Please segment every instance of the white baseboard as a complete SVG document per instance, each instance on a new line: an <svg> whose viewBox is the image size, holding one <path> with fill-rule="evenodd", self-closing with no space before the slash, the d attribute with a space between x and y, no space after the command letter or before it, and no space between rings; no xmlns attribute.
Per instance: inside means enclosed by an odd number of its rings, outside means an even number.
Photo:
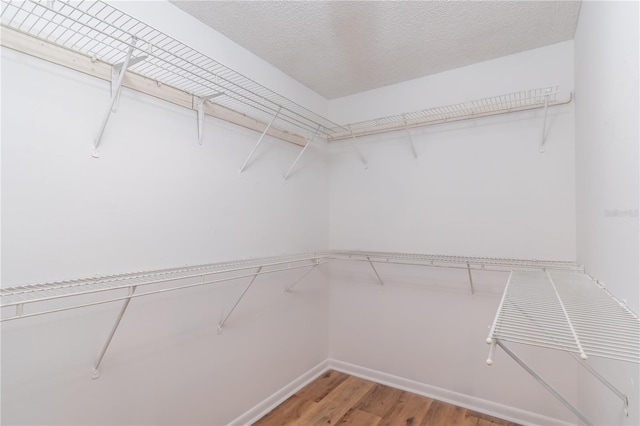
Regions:
<svg viewBox="0 0 640 426"><path fill-rule="evenodd" d="M333 359L327 359L309 370L288 384L229 423L229 426L236 425L249 425L257 421L299 390L328 370L331 369L389 386L479 412L487 415L504 419L516 423L526 425L572 425L570 423L527 411L430 385L364 367Z"/></svg>
<svg viewBox="0 0 640 426"><path fill-rule="evenodd" d="M329 360L325 360L309 370L279 390L275 393L256 405L229 423L229 426L236 425L249 425L255 422L271 411L295 393L329 369Z"/></svg>
<svg viewBox="0 0 640 426"><path fill-rule="evenodd" d="M526 425L571 425L569 423L553 418L490 401L429 385L408 379L333 359L328 359L328 368L382 384L462 407L491 416L501 418L516 423Z"/></svg>

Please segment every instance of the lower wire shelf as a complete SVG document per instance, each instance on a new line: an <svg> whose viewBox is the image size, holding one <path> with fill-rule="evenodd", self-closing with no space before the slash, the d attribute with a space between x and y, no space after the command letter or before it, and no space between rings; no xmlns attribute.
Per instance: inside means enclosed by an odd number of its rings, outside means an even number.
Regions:
<svg viewBox="0 0 640 426"><path fill-rule="evenodd" d="M240 260L236 261L139 272L81 279L11 287L0 287L0 322L5 322L109 303L122 302L121 308L95 364L93 378L99 377L98 370L113 337L131 301L141 297L243 279L248 281L242 292L217 326L218 333L222 332L223 327L251 287L258 276L299 269L305 270L295 281L285 286L284 290L288 292L319 266L333 260L367 262L373 270L380 284L385 284L375 265L384 263L398 265L414 265L439 268L464 269L468 272L471 295L474 291L472 271L502 271L519 270L533 272L547 270L571 272L582 270L573 262L503 258L475 257L347 250L336 250Z"/></svg>
<svg viewBox="0 0 640 426"><path fill-rule="evenodd" d="M492 365L496 345L502 349L585 423L592 424L591 420L552 387L530 367L506 346L507 342L541 347L568 352L585 368L610 389L623 401L625 414L628 414L628 398L585 362L592 356L640 364L640 321L637 315L596 281L584 273L572 271L547 271L512 271L507 282L498 310L486 341L492 346L486 364Z"/></svg>

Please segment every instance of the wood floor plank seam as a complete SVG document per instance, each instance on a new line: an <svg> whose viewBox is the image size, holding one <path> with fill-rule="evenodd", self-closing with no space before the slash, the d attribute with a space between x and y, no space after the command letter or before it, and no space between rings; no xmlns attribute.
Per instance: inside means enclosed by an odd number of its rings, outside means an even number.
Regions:
<svg viewBox="0 0 640 426"><path fill-rule="evenodd" d="M520 426L510 422L450 404L332 370L328 370L289 398L254 424L256 426L325 426L329 425L378 426Z"/></svg>

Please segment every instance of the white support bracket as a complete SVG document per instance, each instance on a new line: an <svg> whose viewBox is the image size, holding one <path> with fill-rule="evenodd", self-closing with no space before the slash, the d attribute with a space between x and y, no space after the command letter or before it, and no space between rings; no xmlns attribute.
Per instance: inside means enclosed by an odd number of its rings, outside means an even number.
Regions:
<svg viewBox="0 0 640 426"><path fill-rule="evenodd" d="M470 286L471 294L474 295L474 287L471 269L470 263L468 261L467 264L467 268Z"/></svg>
<svg viewBox="0 0 640 426"><path fill-rule="evenodd" d="M622 400L624 407L624 413L628 418L628 406L629 404L628 397L619 390L611 383L607 380L600 374L590 365L575 354L575 353L569 352L567 353L573 358L584 368L602 383L607 387L617 396Z"/></svg>
<svg viewBox="0 0 640 426"><path fill-rule="evenodd" d="M542 153L546 152L545 151L546 135L546 126L548 111L548 105L549 95L545 95L544 112L544 116L542 128L542 132L541 143L539 148L539 152Z"/></svg>
<svg viewBox="0 0 640 426"><path fill-rule="evenodd" d="M355 140L355 136L352 129L349 126L349 130L351 134L351 143L353 147L363 164L365 169L368 169L368 164L365 158Z"/></svg>
<svg viewBox="0 0 640 426"><path fill-rule="evenodd" d="M136 285L129 288L128 297L124 302L113 326L101 351L99 355L93 370L92 379L98 379L100 375L99 372L99 368L104 357L119 325L127 308L136 289Z"/></svg>
<svg viewBox="0 0 640 426"><path fill-rule="evenodd" d="M317 258L311 268L302 275L293 283L285 287L284 292L288 292L296 285L301 281L310 273L317 267L322 264L319 258Z"/></svg>
<svg viewBox="0 0 640 426"><path fill-rule="evenodd" d="M219 97L225 93L219 92L214 94L213 94L202 97L199 98L197 104L197 112L198 142L201 146L204 134L204 130L205 114L204 107L205 103L209 101L214 98Z"/></svg>
<svg viewBox="0 0 640 426"><path fill-rule="evenodd" d="M133 37L124 62L123 63L115 64L112 69L112 79L113 81L114 74L118 74L114 84L112 80L111 88L111 103L106 113L94 142L92 157L99 158L99 149L102 137L104 133L107 124L112 112L116 110L120 92L124 76L129 66L133 60L138 62L146 57L132 59L132 55L138 38Z"/></svg>
<svg viewBox="0 0 640 426"><path fill-rule="evenodd" d="M257 277L260 273L263 267L259 266L246 287L242 293L233 306L224 318L219 322L217 329L218 334L221 334L223 326L246 294L254 282Z"/></svg>
<svg viewBox="0 0 640 426"><path fill-rule="evenodd" d="M315 137L319 131L320 129L320 124L313 134L307 141L307 142L304 147L291 166L284 176L284 180L286 181L289 176L300 159Z"/></svg>
<svg viewBox="0 0 640 426"><path fill-rule="evenodd" d="M120 75L124 75L122 70L126 62L122 62L113 65L111 71L111 82L110 80L111 97L115 99L112 110L113 113L116 113L119 106L120 95L122 87L121 83L119 84ZM139 57L131 57L127 66L126 67L127 69L132 66L147 59L147 56L143 56Z"/></svg>
<svg viewBox="0 0 640 426"><path fill-rule="evenodd" d="M384 286L384 283L374 265L369 256L366 257L378 280L380 282L381 286Z"/></svg>
<svg viewBox="0 0 640 426"><path fill-rule="evenodd" d="M239 172L242 173L246 168L262 141L264 137L275 121L278 116L280 112L282 107L280 107L272 119L264 130L255 146L242 166Z"/></svg>
<svg viewBox="0 0 640 426"><path fill-rule="evenodd" d="M558 392L544 379L534 370L515 354L504 345L500 340L496 339L495 343L499 346L515 361L526 371L533 377L555 397L587 425L589 426L593 426L594 423Z"/></svg>
<svg viewBox="0 0 640 426"><path fill-rule="evenodd" d="M414 159L416 159L417 161L418 156L413 140L413 139L409 130L407 121L406 120L405 114L402 114L402 117L404 125L405 130L407 134L410 145Z"/></svg>

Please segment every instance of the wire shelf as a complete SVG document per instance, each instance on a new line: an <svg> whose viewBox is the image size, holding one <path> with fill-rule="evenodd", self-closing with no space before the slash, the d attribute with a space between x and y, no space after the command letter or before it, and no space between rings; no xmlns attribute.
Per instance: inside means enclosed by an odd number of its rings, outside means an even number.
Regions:
<svg viewBox="0 0 640 426"><path fill-rule="evenodd" d="M466 269L470 267L489 270L490 267L502 268L502 270L510 271L514 269L521 270L544 270L548 269L555 270L582 271L582 267L571 261L561 261L526 259L479 257L457 256L450 255L420 254L389 252L361 251L341 251L335 250L331 252L332 259L359 260L369 260L382 263L394 263L423 266L436 266L441 265L445 267L451 267L460 266Z"/></svg>
<svg viewBox="0 0 640 426"><path fill-rule="evenodd" d="M569 102L570 100L559 100L558 93L558 85L511 93L445 106L435 107L413 112L358 122L334 128L328 138L330 140L338 140L417 127L456 121L493 115L557 105Z"/></svg>
<svg viewBox="0 0 640 426"><path fill-rule="evenodd" d="M560 271L534 272L514 271L511 275L488 339L505 341L554 349L578 354L584 359L590 356L595 356L640 364L640 321L636 315L608 292L583 273Z"/></svg>
<svg viewBox="0 0 640 426"><path fill-rule="evenodd" d="M0 321L4 321L117 301L129 298L113 296L113 291L128 289L135 287L147 286L149 290L144 293L138 293L134 298L153 294L230 281L262 274L273 273L292 269L305 268L316 265L327 257L326 253L307 253L283 256L248 259L236 261L139 272L81 279L12 287L0 288L0 308L16 307L15 315L2 318ZM28 313L24 313L23 308L25 304L34 304L53 300L61 300L65 306L54 310L39 310L35 307ZM100 300L90 303L81 302L74 296L97 295ZM158 288L162 284L168 284L169 287ZM220 278L213 278L217 275L223 276ZM255 268L261 269L256 273Z"/></svg>
<svg viewBox="0 0 640 426"><path fill-rule="evenodd" d="M1 0L1 24L7 27L111 65L123 62L130 47L135 46L133 56L147 56L146 60L129 66L128 71L201 98L217 93L224 93L215 99L215 103L264 123L268 122L280 111L274 126L288 133L305 135L318 129L319 134L327 135L340 126L257 83L207 56L102 1L34 0Z"/></svg>

